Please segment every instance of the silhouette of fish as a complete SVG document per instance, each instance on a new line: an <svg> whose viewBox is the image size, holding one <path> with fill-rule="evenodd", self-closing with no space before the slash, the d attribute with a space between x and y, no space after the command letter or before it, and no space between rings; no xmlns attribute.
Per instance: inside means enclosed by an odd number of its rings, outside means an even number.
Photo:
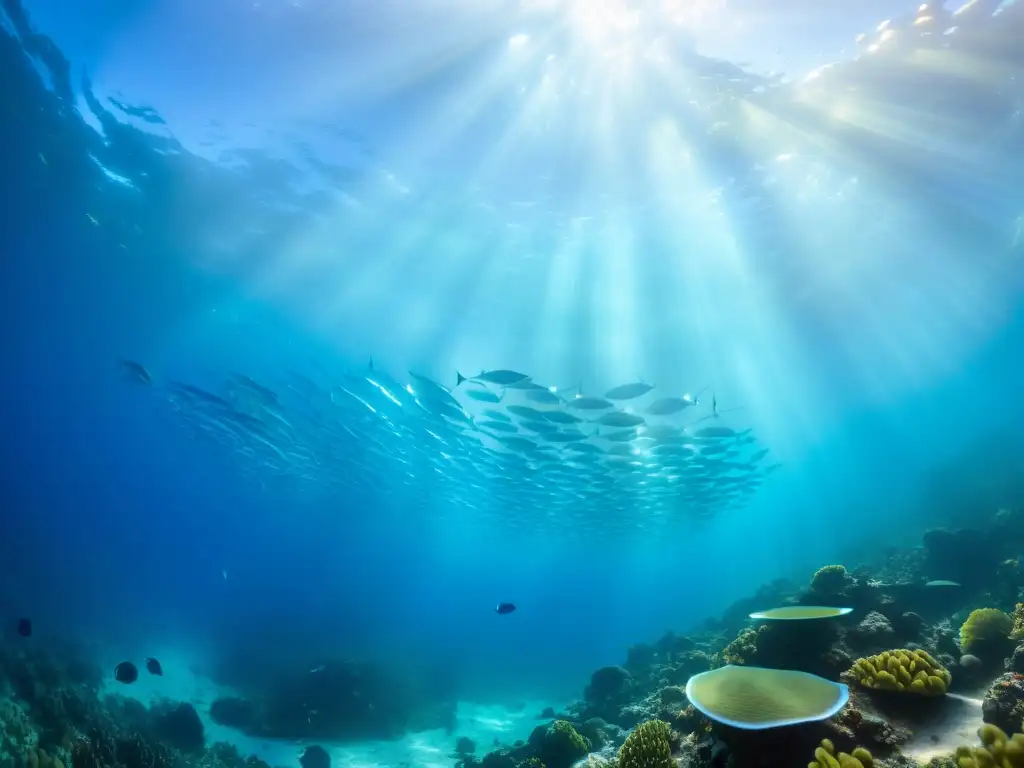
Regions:
<svg viewBox="0 0 1024 768"><path fill-rule="evenodd" d="M31 636L32 632L32 623L30 619L26 618L22 618L18 622L17 631L20 636L27 638Z"/></svg>
<svg viewBox="0 0 1024 768"><path fill-rule="evenodd" d="M117 681L126 684L130 684L136 681L139 675L137 667L131 661L123 661L116 666L114 672L114 676Z"/></svg>
<svg viewBox="0 0 1024 768"><path fill-rule="evenodd" d="M150 674L158 676L164 676L160 662L156 659L149 656L146 660L146 669Z"/></svg>
<svg viewBox="0 0 1024 768"><path fill-rule="evenodd" d="M504 615L509 614L515 611L517 607L512 603L504 602L498 604L494 610L500 615Z"/></svg>

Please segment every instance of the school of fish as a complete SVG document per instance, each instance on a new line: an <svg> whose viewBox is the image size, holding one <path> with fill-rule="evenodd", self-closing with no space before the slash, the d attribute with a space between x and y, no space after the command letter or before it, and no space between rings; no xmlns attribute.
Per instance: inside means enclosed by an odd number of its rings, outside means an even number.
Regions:
<svg viewBox="0 0 1024 768"><path fill-rule="evenodd" d="M513 370L491 370L469 378L459 375L451 389L424 375L411 373L405 384L371 365L328 384L291 372L272 388L247 376L232 373L217 392L180 382L158 382L141 364L121 360L124 377L164 393L177 419L195 434L229 447L250 476L263 482L283 477L304 487L342 494L360 489L407 503L472 513L537 528L582 526L609 531L637 528L653 522L706 518L745 505L779 464L766 461L769 449L760 445L751 429L731 427L716 406L692 395L659 393L653 385L637 381L615 387L601 395L559 392Z"/></svg>

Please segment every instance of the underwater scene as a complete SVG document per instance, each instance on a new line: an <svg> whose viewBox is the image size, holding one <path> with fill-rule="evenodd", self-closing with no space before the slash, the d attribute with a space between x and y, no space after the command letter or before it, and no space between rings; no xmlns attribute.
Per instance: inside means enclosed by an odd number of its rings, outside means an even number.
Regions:
<svg viewBox="0 0 1024 768"><path fill-rule="evenodd" d="M0 304L4 369L0 400L0 768L1024 768L1024 5L1016 0L373 0L0 0Z"/></svg>

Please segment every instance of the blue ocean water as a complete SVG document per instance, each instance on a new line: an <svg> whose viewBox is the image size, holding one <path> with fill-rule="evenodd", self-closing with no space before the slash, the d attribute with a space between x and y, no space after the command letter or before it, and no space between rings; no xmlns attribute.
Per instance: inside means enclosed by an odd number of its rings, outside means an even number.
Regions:
<svg viewBox="0 0 1024 768"><path fill-rule="evenodd" d="M629 646L698 624L768 581L915 540L929 524L970 519L980 496L1020 498L1024 224L1024 98L1020 52L979 48L972 36L1022 28L1019 5L977 3L939 24L914 4L867 2L854 12L785 3L770 15L748 3L530 3L427 0L376 3L118 3L68 10L66 2L5 0L3 16L3 316L1 602L8 617L31 615L40 641L84 643L108 667L157 653L187 680L251 686L289 670L347 658L403 671L436 698L519 710L571 700L596 668L619 661ZM500 414L511 404L573 415L583 436L557 443L530 418L493 419L469 392L493 393ZM566 394L563 403L541 406L513 387L455 382L491 370L513 370ZM655 389L589 413L573 403L642 380ZM609 411L642 417L641 430L619 443L627 424L597 422ZM655 399L691 397L671 418L650 416ZM463 410L456 412L430 386L445 386ZM143 366L151 383L129 375L124 360ZM500 601L515 602L515 614L495 615Z"/></svg>

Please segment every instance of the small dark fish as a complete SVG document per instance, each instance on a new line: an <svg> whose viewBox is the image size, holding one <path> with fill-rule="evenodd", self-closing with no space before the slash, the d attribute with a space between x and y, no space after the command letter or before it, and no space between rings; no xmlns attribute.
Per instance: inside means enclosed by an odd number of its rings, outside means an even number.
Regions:
<svg viewBox="0 0 1024 768"><path fill-rule="evenodd" d="M500 615L504 615L512 613L516 610L516 606L512 603L505 602L503 603L499 603L494 610Z"/></svg>
<svg viewBox="0 0 1024 768"><path fill-rule="evenodd" d="M115 666L114 676L117 681L126 684L130 684L136 681L139 675L137 667L131 661L124 661Z"/></svg>
<svg viewBox="0 0 1024 768"><path fill-rule="evenodd" d="M156 659L149 656L146 660L146 669L150 674L158 676L164 676L160 662Z"/></svg>
<svg viewBox="0 0 1024 768"><path fill-rule="evenodd" d="M32 623L30 619L26 618L21 618L18 622L17 627L17 631L20 636L26 638L30 637L32 633Z"/></svg>

